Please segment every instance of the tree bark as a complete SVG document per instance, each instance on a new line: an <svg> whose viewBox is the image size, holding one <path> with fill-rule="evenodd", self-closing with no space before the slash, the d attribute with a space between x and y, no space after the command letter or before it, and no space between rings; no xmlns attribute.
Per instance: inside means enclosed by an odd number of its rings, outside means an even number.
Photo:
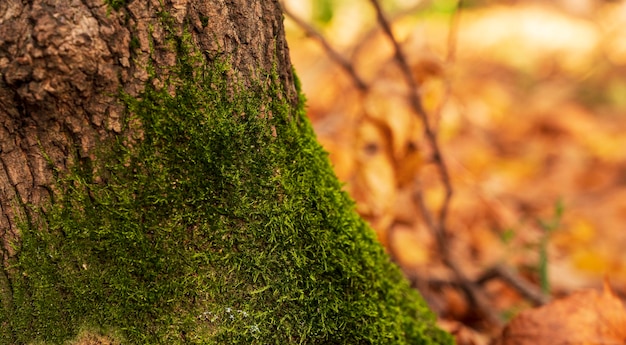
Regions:
<svg viewBox="0 0 626 345"><path fill-rule="evenodd" d="M115 101L120 88L136 96L149 78L145 68L150 60L156 67L157 80L175 63L176 56L166 41L166 36L157 12L165 12L173 17L172 29L180 33L186 25L199 49L205 53L208 62L223 56L229 60L237 80L246 81L258 78L258 71L271 70L275 63L287 97L293 105L297 102L280 11L276 3L271 1L170 1L162 7L159 1L133 1L121 12L111 12L111 7L99 0L71 1L38 0L28 4L18 1L0 3L0 35L3 39L0 52L0 71L3 77L0 91L1 149L0 159L4 168L0 181L0 186L4 192L0 201L4 217L0 218L0 227L9 236L17 236L13 210L14 203L39 205L49 198L52 173L45 161L50 158L56 168L65 169L71 162L67 161L75 149L80 158L88 157L95 143L121 132L122 105ZM5 260L11 251L6 241L12 237L4 236ZM43 157L44 150L49 157Z"/></svg>
<svg viewBox="0 0 626 345"><path fill-rule="evenodd" d="M276 1L232 0L101 1L97 0L12 0L0 2L0 224L2 267L0 271L1 327L0 343L65 342L100 344L107 341L125 343L365 343L387 341L400 344L421 339L430 342L448 342L448 338L434 327L431 315L390 264L369 230L356 215L329 168L304 118L285 39L280 8ZM321 166L306 168L298 165L300 160ZM322 182L301 177L320 174Z"/></svg>

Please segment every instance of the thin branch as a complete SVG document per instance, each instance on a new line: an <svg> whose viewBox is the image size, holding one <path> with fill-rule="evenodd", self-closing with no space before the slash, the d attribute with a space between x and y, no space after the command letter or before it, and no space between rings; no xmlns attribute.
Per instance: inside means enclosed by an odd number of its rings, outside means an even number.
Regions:
<svg viewBox="0 0 626 345"><path fill-rule="evenodd" d="M378 33L381 29L380 26L374 26L365 33L361 37L356 44L351 48L350 57L350 61L355 61L369 41L373 39ZM420 1L420 2L407 8L404 8L391 14L387 17L390 23L393 23L403 19L405 17L411 15L427 6L428 1Z"/></svg>
<svg viewBox="0 0 626 345"><path fill-rule="evenodd" d="M425 204L424 198L420 186L416 192L414 196L414 200L416 201L423 218L426 225L433 233L438 248L441 254L444 264L448 265L451 256L449 252L449 248L447 244L447 240L444 231L439 231L437 225L434 221L432 217L432 213L428 209Z"/></svg>
<svg viewBox="0 0 626 345"><path fill-rule="evenodd" d="M436 223L425 205L421 192L416 193L415 197L422 212L426 224L434 233L438 247L441 252L443 261L454 273L470 303L481 310L486 318L494 325L501 325L501 320L493 311L484 293L480 290L478 285L469 279L455 261L449 251L446 238L446 221L452 194L452 190L449 173L441 152L435 131L432 129L428 115L424 108L419 95L418 85L413 75L404 53L393 33L392 29L384 13L378 0L369 0L375 9L379 23L393 45L395 52L394 56L397 64L400 68L409 88L409 101L414 112L419 116L425 127L425 133L433 152L433 160L438 168L445 191L444 200Z"/></svg>
<svg viewBox="0 0 626 345"><path fill-rule="evenodd" d="M444 186L445 192L444 200L441 207L437 226L433 229L439 232L445 233L445 225L452 195L452 189L448 169L443 159L442 153L435 133L431 126L429 118L424 108L419 95L418 85L412 73L404 53L393 33L389 22L386 18L378 0L370 0L376 11L378 20L383 30L393 45L395 53L395 60L400 68L409 88L409 98L410 104L415 113L419 116L425 127L425 133L433 151L433 160L437 166Z"/></svg>
<svg viewBox="0 0 626 345"><path fill-rule="evenodd" d="M281 3L282 9L286 16L292 20L305 32L307 36L319 42L330 58L332 60L340 66L351 78L358 89L362 92L367 92L369 85L363 81L363 80L357 73L351 63L332 47L328 41L316 29L300 18L288 9Z"/></svg>
<svg viewBox="0 0 626 345"><path fill-rule="evenodd" d="M472 281L474 284L484 286L487 282L498 279L517 291L523 298L529 301L535 306L540 306L546 304L550 301L550 297L541 292L537 287L525 280L509 268L501 264L498 264L486 270L480 274L478 278ZM463 286L458 280L440 279L429 277L428 278L420 276L416 271L404 269L404 272L408 279L416 286L421 282L425 282L430 286L434 288L439 288L449 286L463 290Z"/></svg>
<svg viewBox="0 0 626 345"><path fill-rule="evenodd" d="M492 279L499 278L515 289L526 299L532 302L536 306L544 305L549 302L550 298L539 289L525 280L505 266L499 264L486 271L477 279L476 283L483 284Z"/></svg>
<svg viewBox="0 0 626 345"><path fill-rule="evenodd" d="M418 191L415 198L422 214L427 227L433 229L437 245L441 253L442 259L445 265L449 267L454 274L458 282L460 288L467 297L470 304L478 308L491 323L496 326L501 326L502 321L490 305L486 296L479 288L478 284L469 279L455 261L450 254L444 231L437 231L437 226L433 221L431 214L425 206L424 199L420 191Z"/></svg>
<svg viewBox="0 0 626 345"><path fill-rule="evenodd" d="M500 329L503 325L497 311L488 303L486 295L480 292L480 286L475 282L469 280L463 281L459 281L458 277L454 280L434 279L429 277L425 278L419 275L417 272L409 270L404 270L403 272L411 284L412 287L418 289L427 286L431 288L439 289L446 286L453 287L461 290L468 299L468 301L475 310L489 321L490 326Z"/></svg>

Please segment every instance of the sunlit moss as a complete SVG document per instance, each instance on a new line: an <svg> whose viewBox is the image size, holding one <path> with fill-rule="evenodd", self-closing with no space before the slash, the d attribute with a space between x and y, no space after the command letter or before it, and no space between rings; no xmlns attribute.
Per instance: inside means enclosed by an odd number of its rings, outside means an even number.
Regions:
<svg viewBox="0 0 626 345"><path fill-rule="evenodd" d="M14 263L13 306L2 310L2 343L75 343L86 336L84 329L116 330L108 335L112 342L146 344L451 344L450 336L434 327L434 318L417 293L408 286L375 239L373 232L355 212L353 203L343 191L305 116L303 98L296 108L285 102L274 71L244 90L225 81L229 65L222 63L201 63L185 40L176 40L180 60L161 89L149 87L138 97L120 96L128 110L126 133L113 141L102 143L96 162L83 161L58 178L56 190L61 191L37 221L24 222L18 258Z"/></svg>

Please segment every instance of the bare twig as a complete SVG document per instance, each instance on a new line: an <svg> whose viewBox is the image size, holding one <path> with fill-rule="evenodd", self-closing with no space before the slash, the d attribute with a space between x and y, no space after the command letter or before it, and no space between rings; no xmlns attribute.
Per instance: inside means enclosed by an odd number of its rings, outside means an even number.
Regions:
<svg viewBox="0 0 626 345"><path fill-rule="evenodd" d="M477 283L482 284L492 279L499 278L515 289L526 299L532 302L536 306L542 305L549 302L550 298L533 285L529 283L505 266L499 264L486 271L477 279Z"/></svg>
<svg viewBox="0 0 626 345"><path fill-rule="evenodd" d="M330 44L316 29L300 18L288 9L281 3L282 9L286 16L292 20L305 32L307 36L319 42L330 58L332 60L340 66L351 78L356 86L361 92L365 92L369 89L369 85L363 81L363 80L356 72L352 64L331 46Z"/></svg>
<svg viewBox="0 0 626 345"><path fill-rule="evenodd" d="M544 294L537 288L523 279L518 275L505 266L498 264L485 271L476 279L470 283L476 288L483 286L488 282L495 279L499 279L514 289L535 306L543 305L549 302L550 298ZM425 277L413 270L404 269L404 273L407 278L411 282L411 286L418 288L424 288L427 286L431 288L440 289L444 287L452 287L466 292L466 285L457 279L441 279L429 277ZM494 308L489 308L489 313L493 313L496 318Z"/></svg>
<svg viewBox="0 0 626 345"><path fill-rule="evenodd" d="M484 285L488 282L497 278L514 289L525 299L529 301L535 306L540 306L546 304L550 301L550 297L541 292L538 288L524 279L507 267L501 264L498 264L486 270L476 279L471 282L476 285ZM405 274L413 285L417 285L425 283L432 287L439 288L447 286L463 289L462 284L458 280L440 279L430 277L426 278L421 276L414 271L410 270L405 270Z"/></svg>
<svg viewBox="0 0 626 345"><path fill-rule="evenodd" d="M454 274L458 282L460 289L464 292L468 299L469 303L481 310L484 316L494 325L500 327L502 322L497 314L488 301L486 296L479 288L478 284L469 279L451 256L444 231L437 227L432 218L431 214L425 206L424 199L420 191L418 191L415 198L422 214L427 227L434 230L437 245L441 253L442 259L445 265L449 267Z"/></svg>
<svg viewBox="0 0 626 345"><path fill-rule="evenodd" d="M479 284L468 279L462 282L457 276L454 280L421 277L417 272L409 270L404 270L403 272L411 284L411 286L417 289L423 289L427 287L438 289L446 286L456 288L463 292L468 299L468 303L473 307L475 311L489 321L490 328L499 329L502 327L502 322L497 312L488 302L485 295L481 292Z"/></svg>
<svg viewBox="0 0 626 345"><path fill-rule="evenodd" d="M432 231L443 262L455 274L455 280L451 281L427 280L429 285L448 285L458 287L467 297L469 302L483 314L493 326L501 326L501 320L489 302L486 295L481 289L481 285L492 279L499 278L517 290L524 297L537 305L546 303L548 298L531 285L505 267L500 265L493 267L486 271L476 280L470 279L459 266L451 254L446 235L446 221L453 192L448 169L443 159L442 152L437 139L436 129L432 126L428 115L423 106L419 93L419 86L413 74L403 51L394 35L389 21L385 16L378 0L370 0L376 11L380 27L391 42L394 48L394 59L401 70L409 89L409 99L411 107L423 123L426 137L433 151L433 160L439 171L445 190L445 196L437 220L425 205L424 198L420 189L415 193L414 198L423 216L425 224ZM357 73L352 63L335 50L323 36L314 28L283 6L283 12L291 19L310 37L318 41L331 59L341 67L351 78L356 88L363 92L367 92L369 87ZM463 0L457 0L457 10L452 18L447 41L448 50L445 61L447 65L454 63L456 52L456 45L460 14L460 10L463 4ZM407 270L406 274L413 286L417 286L422 279L413 272ZM450 91L450 85L446 83L446 95L441 104L445 103ZM396 253L390 247L390 255L394 258ZM440 113L442 106L435 111L436 118ZM392 237L391 228L387 236ZM355 53L360 48L356 46Z"/></svg>
<svg viewBox="0 0 626 345"><path fill-rule="evenodd" d="M401 70L409 89L409 99L412 109L420 118L424 125L425 134L433 151L433 160L438 168L445 191L444 200L436 223L433 218L432 214L426 207L421 192L414 194L424 217L426 224L434 233L438 247L441 253L443 262L453 271L470 303L480 309L491 323L498 325L502 322L488 302L485 295L474 282L469 279L455 261L450 253L446 238L446 221L452 194L452 190L449 173L443 158L441 149L438 143L436 133L431 126L428 115L424 108L419 95L419 86L414 77L403 51L394 35L391 27L384 13L378 0L370 0L376 11L378 20L383 30L388 37L394 48L396 62Z"/></svg>
<svg viewBox="0 0 626 345"><path fill-rule="evenodd" d="M418 91L419 87L412 73L404 53L393 33L388 20L387 20L378 0L370 0L376 11L378 20L385 33L389 38L394 48L395 54L395 60L400 68L409 88L409 98L410 104L415 113L419 116L425 127L425 133L433 152L433 159L436 164L441 175L442 183L444 184L445 194L438 219L438 226L432 229L445 233L445 224L452 194L452 189L448 170L443 158L440 146L439 146L436 134L431 127L430 121L421 101Z"/></svg>
<svg viewBox="0 0 626 345"><path fill-rule="evenodd" d="M380 26L374 26L365 33L361 37L358 41L352 48L350 55L350 60L355 61L369 41L373 39L378 33L381 29ZM390 23L393 23L402 19L407 16L412 14L427 6L429 1L422 1L418 3L407 8L404 8L387 16Z"/></svg>

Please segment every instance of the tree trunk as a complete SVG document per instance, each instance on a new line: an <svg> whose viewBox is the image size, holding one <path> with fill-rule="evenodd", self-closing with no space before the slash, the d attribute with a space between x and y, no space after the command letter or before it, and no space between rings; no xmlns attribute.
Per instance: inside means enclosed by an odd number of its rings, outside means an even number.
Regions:
<svg viewBox="0 0 626 345"><path fill-rule="evenodd" d="M449 337L434 326L432 316L416 292L412 291L378 245L371 230L354 212L352 203L342 191L303 113L303 102L293 75L282 25L282 15L276 1L230 0L103 1L99 0L9 0L0 2L0 215L2 269L0 273L0 344L50 343L93 344L124 343L215 343L270 344L449 343Z"/></svg>

